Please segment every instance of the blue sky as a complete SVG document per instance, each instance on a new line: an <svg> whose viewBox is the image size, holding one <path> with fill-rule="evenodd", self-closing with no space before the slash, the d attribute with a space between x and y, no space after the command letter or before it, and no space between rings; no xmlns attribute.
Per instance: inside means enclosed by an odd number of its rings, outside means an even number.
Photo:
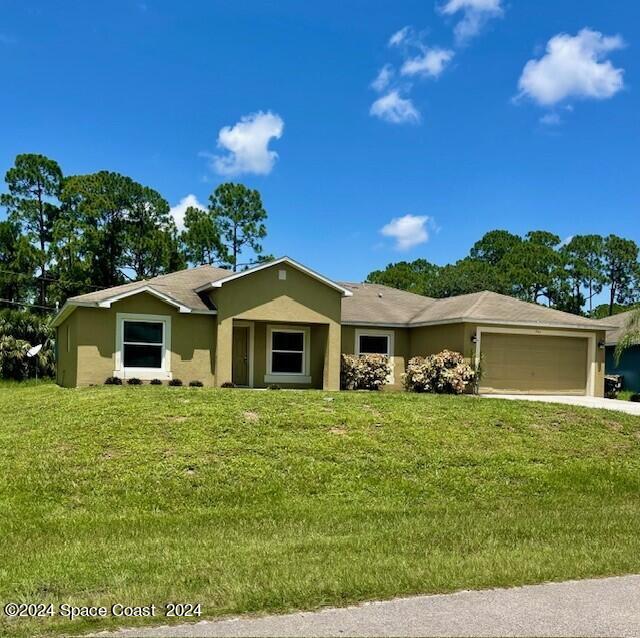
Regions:
<svg viewBox="0 0 640 638"><path fill-rule="evenodd" d="M392 261L422 257L441 264L461 258L484 232L499 227L518 233L544 228L564 237L584 233L616 233L640 241L640 118L638 50L640 39L640 4L634 1L415 0L267 1L189 1L36 2L4 0L0 26L0 61L5 87L0 105L0 170L5 171L19 152L40 152L58 160L67 175L107 169L122 172L160 191L174 206L186 197L204 203L216 184L232 179L260 189L269 215L266 252L289 255L334 278L356 280ZM387 70L374 89L371 85L385 66Z"/></svg>

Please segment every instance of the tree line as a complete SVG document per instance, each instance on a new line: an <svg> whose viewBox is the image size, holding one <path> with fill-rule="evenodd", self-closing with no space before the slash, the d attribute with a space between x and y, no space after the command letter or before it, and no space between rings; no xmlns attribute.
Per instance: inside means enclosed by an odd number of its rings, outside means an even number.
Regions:
<svg viewBox="0 0 640 638"><path fill-rule="evenodd" d="M452 264L439 266L422 259L389 264L385 269L371 272L366 281L386 285L431 297L440 298L489 290L576 314L585 314L596 317L609 316L635 303L639 298L640 280L639 248L635 241L612 235L605 237L598 235L577 235L563 243L558 235L545 231L530 231L523 237L504 230L494 230L487 233L473 245L468 256ZM603 291L607 293L608 303L594 307L595 300Z"/></svg>
<svg viewBox="0 0 640 638"><path fill-rule="evenodd" d="M63 303L68 297L134 280L145 279L193 265L214 264L234 270L243 267L243 255L248 249L254 261L263 261L271 257L263 254L262 242L267 233L265 223L267 216L259 192L235 183L220 184L211 194L207 209L190 207L186 210L183 231L178 231L166 199L157 191L117 172L101 171L91 174L65 176L56 161L39 154L19 154L5 176L6 192L0 196L0 204L6 209L7 219L0 222L0 305L30 306L45 311Z"/></svg>

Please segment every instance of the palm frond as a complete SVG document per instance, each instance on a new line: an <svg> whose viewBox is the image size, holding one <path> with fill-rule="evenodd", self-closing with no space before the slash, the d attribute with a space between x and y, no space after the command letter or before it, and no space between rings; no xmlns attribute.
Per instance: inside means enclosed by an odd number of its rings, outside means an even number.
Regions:
<svg viewBox="0 0 640 638"><path fill-rule="evenodd" d="M635 346L640 345L640 310L635 310L630 316L625 325L623 334L616 345L614 356L617 365L619 363L624 352L629 348Z"/></svg>

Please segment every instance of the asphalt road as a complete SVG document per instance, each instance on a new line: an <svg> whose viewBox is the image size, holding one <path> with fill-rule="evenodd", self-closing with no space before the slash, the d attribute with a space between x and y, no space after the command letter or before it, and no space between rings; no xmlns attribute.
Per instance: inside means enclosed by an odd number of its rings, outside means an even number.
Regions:
<svg viewBox="0 0 640 638"><path fill-rule="evenodd" d="M282 636L495 636L640 637L640 575L480 591L466 591L445 595L422 596L367 603L357 606L276 616L245 617L137 630L123 630L113 633L101 633L96 635L123 638L143 637Z"/></svg>

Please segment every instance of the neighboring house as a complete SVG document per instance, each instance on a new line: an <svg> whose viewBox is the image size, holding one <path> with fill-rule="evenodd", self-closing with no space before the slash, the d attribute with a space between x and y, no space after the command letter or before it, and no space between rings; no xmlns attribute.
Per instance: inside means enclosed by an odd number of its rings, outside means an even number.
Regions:
<svg viewBox="0 0 640 638"><path fill-rule="evenodd" d="M616 363L615 356L615 349L618 341L624 333L626 325L633 311L628 311L607 318L600 323L612 325L613 329L607 331L606 336L606 365L605 363L606 374L622 375L623 379L623 389L636 392L640 392L640 346L633 346L625 350L620 359L619 363Z"/></svg>
<svg viewBox="0 0 640 638"><path fill-rule="evenodd" d="M449 349L463 353L470 361L482 363L481 392L603 395L605 328L597 322L490 292L485 292L438 300L374 284L337 283L286 257L237 273L207 265L70 298L53 322L57 329L58 383L65 386L102 384L107 377L198 380L210 386L232 382L238 386L261 387L277 384L283 387L340 389L340 354L383 353L393 362L392 386L400 386L408 358Z"/></svg>

